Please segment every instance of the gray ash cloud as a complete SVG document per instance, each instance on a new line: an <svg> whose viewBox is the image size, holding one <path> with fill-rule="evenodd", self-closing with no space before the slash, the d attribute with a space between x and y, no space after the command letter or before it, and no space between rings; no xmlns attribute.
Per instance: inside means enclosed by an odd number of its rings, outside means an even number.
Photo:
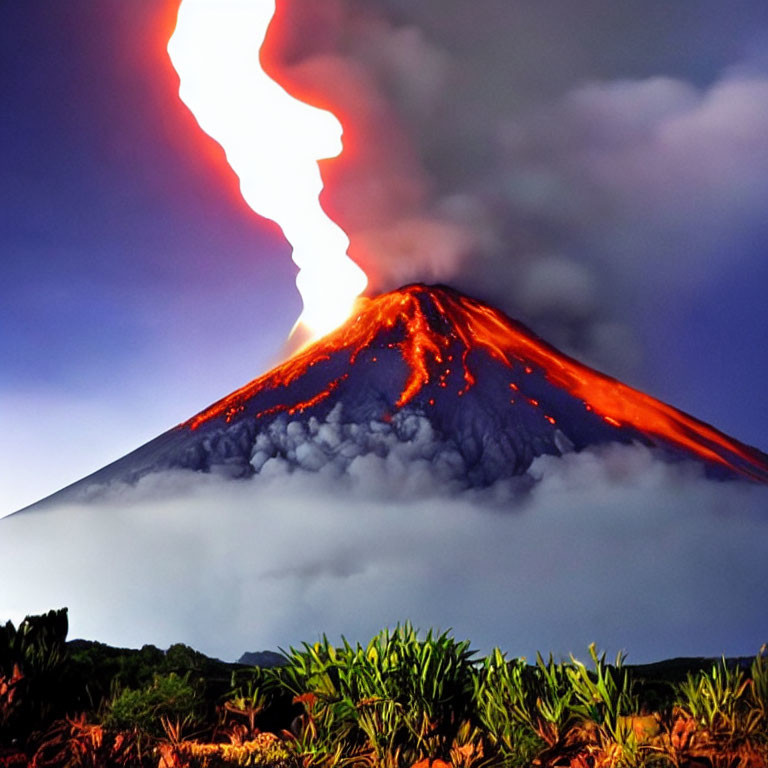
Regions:
<svg viewBox="0 0 768 768"><path fill-rule="evenodd" d="M575 8L565 2L506 3L495 0L404 3L393 0L361 2L286 2L280 74L287 84L325 96L345 119L350 146L345 157L327 165L324 201L352 237L352 254L367 267L375 291L391 289L410 281L447 282L489 301L532 326L557 345L620 377L636 372L644 350L633 329L638 312L652 313L674 298L683 301L734 265L734 253L746 262L756 256L750 244L768 237L761 212L768 194L768 122L765 67L754 39L766 15L755 5L740 19L711 3L698 7L632 2L611 9L593 1ZM694 42L706 55L690 53Z"/></svg>

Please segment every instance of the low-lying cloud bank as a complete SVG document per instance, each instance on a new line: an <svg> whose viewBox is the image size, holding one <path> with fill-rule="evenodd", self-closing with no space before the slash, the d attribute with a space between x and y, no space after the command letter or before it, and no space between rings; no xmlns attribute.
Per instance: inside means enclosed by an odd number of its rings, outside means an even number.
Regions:
<svg viewBox="0 0 768 768"><path fill-rule="evenodd" d="M365 472L332 476L280 467L249 480L234 481L215 476L183 472L153 475L134 487L116 486L91 502L16 516L0 522L0 620L65 605L70 607L72 635L132 646L185 642L208 653L232 660L244 651L299 643L323 633L364 640L383 626L410 619L421 627L451 628L483 650L497 644L515 654L531 655L535 650L582 653L591 640L612 652L625 647L634 662L679 655L752 654L768 637L764 603L768 561L768 492L760 487L704 480L695 466L661 464L642 448L615 446L607 450L537 459L530 472L539 481L524 495L512 484L499 483L486 491L447 492L406 464L369 456Z"/></svg>

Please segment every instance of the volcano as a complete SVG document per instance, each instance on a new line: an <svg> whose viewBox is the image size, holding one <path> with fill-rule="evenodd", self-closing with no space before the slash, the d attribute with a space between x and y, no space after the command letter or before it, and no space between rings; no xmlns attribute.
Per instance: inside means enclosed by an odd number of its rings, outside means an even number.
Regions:
<svg viewBox="0 0 768 768"><path fill-rule="evenodd" d="M327 467L342 471L357 459L418 445L417 458L429 461L437 473L468 486L486 486L501 478L523 475L538 455L557 455L607 443L641 443L670 460L693 460L703 464L709 474L720 478L737 477L768 484L768 457L703 422L568 357L495 308L446 287L414 284L372 299L361 299L349 321L285 362L128 455L35 505L72 499L86 490L116 481L132 483L148 473L171 469L213 471L240 478L264 471L272 459L317 472Z"/></svg>

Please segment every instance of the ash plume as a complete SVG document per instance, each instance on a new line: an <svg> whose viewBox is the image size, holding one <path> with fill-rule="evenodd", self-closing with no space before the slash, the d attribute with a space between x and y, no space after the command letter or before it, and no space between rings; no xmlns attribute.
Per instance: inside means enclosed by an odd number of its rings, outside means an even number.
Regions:
<svg viewBox="0 0 768 768"><path fill-rule="evenodd" d="M723 18L735 42L729 47L710 39L712 62L696 67L663 45L672 13L682 36L704 34L682 8L672 10L658 2L625 4L619 9L592 2L578 8L553 0L530 5L495 0L409 3L390 0L308 2L291 0L281 5L264 54L283 84L333 107L344 123L346 148L340 159L326 163L324 205L352 237L351 254L369 273L373 293L414 281L446 282L496 304L533 327L561 347L620 377L635 373L644 350L630 329L638 312L654 312L673 299L683 300L733 266L734 244L743 244L741 259L755 258L749 244L768 235L761 213L768 190L768 97L764 62L748 50L749 22Z"/></svg>

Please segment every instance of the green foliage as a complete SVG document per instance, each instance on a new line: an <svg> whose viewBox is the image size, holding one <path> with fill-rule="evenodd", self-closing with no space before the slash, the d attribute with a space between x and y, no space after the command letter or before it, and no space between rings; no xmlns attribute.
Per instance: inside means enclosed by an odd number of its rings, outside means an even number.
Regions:
<svg viewBox="0 0 768 768"><path fill-rule="evenodd" d="M67 608L53 610L41 616L27 616L16 629L10 621L5 626L0 628L0 672L7 675L11 673L14 665L18 664L28 677L42 676L58 668L66 656L66 638L68 630Z"/></svg>
<svg viewBox="0 0 768 768"><path fill-rule="evenodd" d="M124 688L116 690L110 701L106 704L102 717L102 723L105 727L113 729L140 732L155 737L163 735L167 722L174 721L191 723L199 719L199 709L201 701L198 689L190 680L189 674L180 677L175 672L167 675L156 675L152 683L141 689Z"/></svg>
<svg viewBox="0 0 768 768"><path fill-rule="evenodd" d="M750 670L750 685L749 694L751 703L758 715L759 719L764 726L768 726L768 646L763 645L751 665Z"/></svg>
<svg viewBox="0 0 768 768"><path fill-rule="evenodd" d="M698 723L712 733L720 732L734 737L739 731L752 730L757 724L749 710L748 695L750 683L744 672L735 665L729 665L723 657L719 662L713 665L711 670L693 674L689 673L685 681L677 687L682 708ZM754 662L753 671L757 675L758 684L751 689L762 696L765 679L764 663L761 653Z"/></svg>
<svg viewBox="0 0 768 768"><path fill-rule="evenodd" d="M567 727L572 723L574 715L572 704L574 690L569 684L569 669L567 665L554 662L552 655L546 663L538 653L536 667L528 671L527 680L523 680L523 695L516 705L519 716L532 726L538 735L551 747L560 743Z"/></svg>
<svg viewBox="0 0 768 768"><path fill-rule="evenodd" d="M605 663L605 653L598 655L595 644L590 644L589 653L594 666L594 671L590 672L583 663L571 656L572 666L567 670L576 703L574 711L607 730L609 734L615 737L620 736L625 728L625 717L639 712L639 702L635 693L634 682L623 664L624 656L618 653L614 666Z"/></svg>
<svg viewBox="0 0 768 768"><path fill-rule="evenodd" d="M436 635L430 631L422 641L410 623L377 634L366 646L352 646L345 639L340 649L331 645L327 638L313 645L305 644L301 650L290 649L287 666L269 672L275 685L286 687L304 707L302 726L297 736L302 751L332 757L340 744L345 752L368 750L380 762L399 754L415 761L418 757L447 755L458 729L471 713L474 669L468 642L457 642L447 633Z"/></svg>
<svg viewBox="0 0 768 768"><path fill-rule="evenodd" d="M623 664L624 656L618 653L614 665L605 664L605 653L598 655L595 644L591 644L588 650L595 669L591 673L583 663L571 656L571 665L568 670L575 703L573 712L596 724L599 741L603 749L613 748L614 764L618 766L632 766L640 764L642 750L631 716L639 712L640 704L635 689L635 684Z"/></svg>
<svg viewBox="0 0 768 768"><path fill-rule="evenodd" d="M237 675L233 672L232 679L232 688L227 695L223 706L225 711L240 721L240 725L246 726L246 735L251 738L257 733L256 721L267 706L268 697L260 685L257 677L252 677L238 684Z"/></svg>
<svg viewBox="0 0 768 768"><path fill-rule="evenodd" d="M420 635L409 623L380 633L365 644L306 643L287 654L287 666L268 669L219 662L180 644L163 651L149 645L134 651L79 640L66 645L66 610L0 627L0 744L15 742L14 760L36 755L37 765L175 765L203 766L248 765L287 768L345 768L364 764L373 768L400 768L427 758L445 760L456 768L514 768L536 764L626 768L656 765L683 765L698 759L724 765L768 765L768 657L765 646L751 663L678 660L628 669L621 654L612 665L590 645L590 667L572 657L563 663L538 655L533 666L520 659L508 660L498 648L478 661L468 646L445 633Z"/></svg>
<svg viewBox="0 0 768 768"><path fill-rule="evenodd" d="M475 677L475 687L473 697L476 709L476 717L492 746L508 763L525 764L544 746L540 728L544 723L539 707L550 713L551 702L544 702L537 694L537 685L533 678L536 672L527 667L524 659L508 661L499 649L495 649L483 661L482 666Z"/></svg>
<svg viewBox="0 0 768 768"><path fill-rule="evenodd" d="M180 677L187 676L202 698L200 713L208 722L214 722L217 705L230 689L231 674L239 666L209 658L185 645L177 644L164 651L152 645L145 645L140 650L115 648L96 642L77 640L69 644L69 657L62 682L67 698L67 710L72 713L87 711L103 710L115 694L115 689L144 689L153 684L156 675L165 676L174 673Z"/></svg>

